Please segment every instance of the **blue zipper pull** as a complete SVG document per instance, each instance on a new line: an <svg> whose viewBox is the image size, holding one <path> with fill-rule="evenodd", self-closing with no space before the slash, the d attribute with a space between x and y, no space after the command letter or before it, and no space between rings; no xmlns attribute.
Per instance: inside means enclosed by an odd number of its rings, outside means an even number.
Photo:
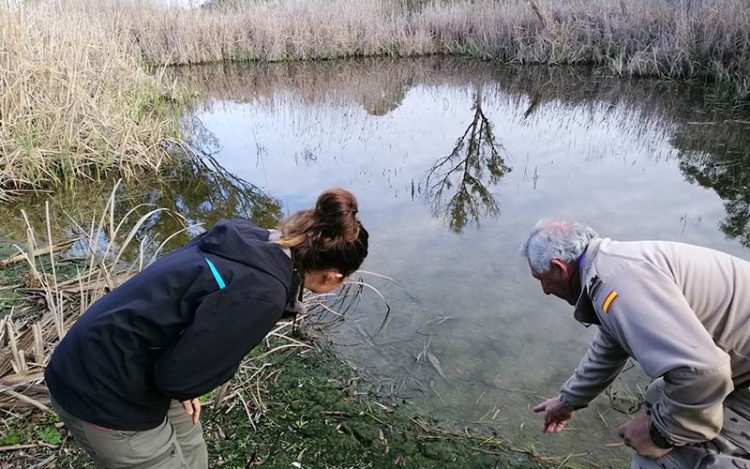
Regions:
<svg viewBox="0 0 750 469"><path fill-rule="evenodd" d="M218 285L219 289L223 289L227 286L226 285L225 283L212 261L207 258L205 258L206 261Z"/></svg>

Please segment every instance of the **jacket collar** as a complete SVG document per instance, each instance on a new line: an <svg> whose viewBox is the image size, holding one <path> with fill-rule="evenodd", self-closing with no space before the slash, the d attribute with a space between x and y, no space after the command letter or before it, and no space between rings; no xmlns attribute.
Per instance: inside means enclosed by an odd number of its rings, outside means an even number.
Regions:
<svg viewBox="0 0 750 469"><path fill-rule="evenodd" d="M574 318L578 321L584 324L600 324L599 320L590 295L593 286L598 280L594 266L594 260L598 252L603 239L601 238L594 238L590 242L581 258L579 267L580 271L581 287L581 294L576 303L574 313Z"/></svg>

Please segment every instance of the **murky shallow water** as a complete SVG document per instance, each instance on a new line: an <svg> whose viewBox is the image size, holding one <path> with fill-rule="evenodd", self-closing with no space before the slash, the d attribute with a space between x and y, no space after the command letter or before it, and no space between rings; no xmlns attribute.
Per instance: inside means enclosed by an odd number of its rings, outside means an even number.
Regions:
<svg viewBox="0 0 750 469"><path fill-rule="evenodd" d="M252 212L260 219L270 220L280 207L286 213L310 206L323 188L343 185L358 194L362 218L371 234L371 253L363 268L394 278L395 283L368 276L393 308L388 327L373 339L366 338L382 321L382 306L373 294L331 334L345 356L386 392L405 397L418 409L451 424L484 428L550 454L585 453L594 464L621 466L629 453L604 445L617 442L616 425L625 419L604 396L577 417L571 429L556 437L539 434L540 419L528 409L543 396L552 396L576 365L593 332L576 323L567 304L544 296L518 252L527 230L541 217L565 217L587 222L608 236L621 239L668 239L703 244L750 259L750 200L750 118L747 111L731 108L697 88L662 82L606 79L578 69L506 68L476 61L429 59L396 61L363 61L235 67L217 66L173 70L176 77L201 91L200 103L187 121L197 145L213 155L228 171L257 186L276 199L256 198L251 207L238 201L235 182L174 183L147 191L148 200L180 209L189 220L210 222L226 214ZM623 383L633 391L644 381L634 369ZM165 234L175 224L163 217L155 228ZM76 207L76 199L61 205Z"/></svg>

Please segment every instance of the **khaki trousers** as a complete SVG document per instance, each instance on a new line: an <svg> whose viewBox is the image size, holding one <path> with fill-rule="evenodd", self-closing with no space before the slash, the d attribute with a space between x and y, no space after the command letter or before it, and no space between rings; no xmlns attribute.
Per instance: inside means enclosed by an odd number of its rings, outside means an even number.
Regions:
<svg viewBox="0 0 750 469"><path fill-rule="evenodd" d="M654 459L644 457L636 454L633 459L630 469L750 469L750 390L744 388L736 390L727 397L724 403L724 422L721 432L714 440L696 445L689 445L676 448L662 458ZM663 379L659 378L650 384L645 393L647 414L663 392L664 384Z"/></svg>
<svg viewBox="0 0 750 469"><path fill-rule="evenodd" d="M207 450L200 423L193 425L192 418L185 413L180 402L172 401L168 414L162 424L153 429L142 431L123 431L105 428L83 421L69 414L53 400L51 405L75 439L93 460L96 466L101 469L208 469Z"/></svg>

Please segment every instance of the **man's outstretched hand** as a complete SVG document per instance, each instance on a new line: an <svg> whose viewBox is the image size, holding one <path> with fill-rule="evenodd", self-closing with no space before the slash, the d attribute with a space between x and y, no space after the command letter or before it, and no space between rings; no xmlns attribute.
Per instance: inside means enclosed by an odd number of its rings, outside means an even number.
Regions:
<svg viewBox="0 0 750 469"><path fill-rule="evenodd" d="M547 400L535 406L533 410L537 413L544 412L544 419L543 432L550 432L557 433L563 430L568 420L574 416L575 411L563 405L558 395L558 397Z"/></svg>

